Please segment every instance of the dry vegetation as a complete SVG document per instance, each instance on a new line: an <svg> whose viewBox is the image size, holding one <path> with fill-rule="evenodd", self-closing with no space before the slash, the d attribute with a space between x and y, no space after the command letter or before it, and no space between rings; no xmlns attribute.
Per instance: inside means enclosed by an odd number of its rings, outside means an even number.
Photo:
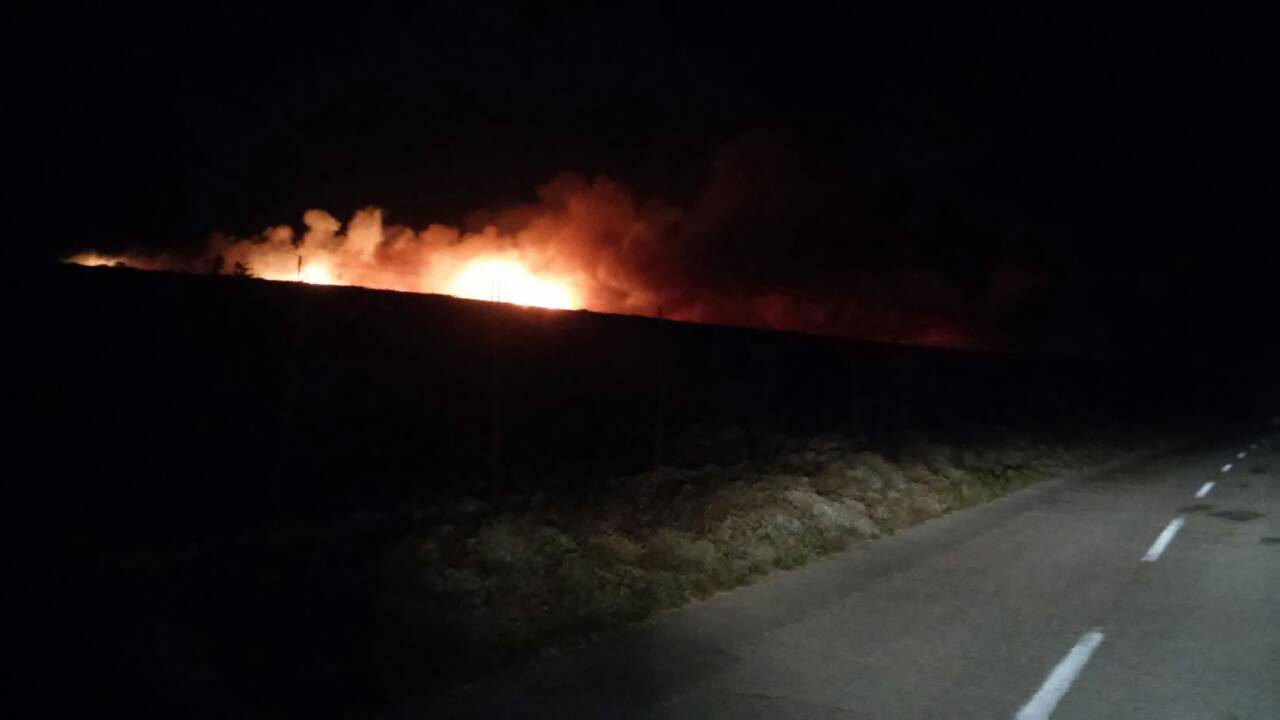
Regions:
<svg viewBox="0 0 1280 720"><path fill-rule="evenodd" d="M740 586L774 570L792 568L856 542L871 540L966 506L995 498L1034 481L1095 465L1129 449L1090 440L1050 445L1021 440L959 446L923 442L905 447L898 463L845 438L829 435L799 440L780 439L767 461L690 469L673 468L609 480L591 497L570 506L540 497L516 498L499 509L471 499L452 507L429 531L413 535L399 547L389 575L404 612L414 607L466 632L470 643L500 656L571 641L710 594Z"/></svg>

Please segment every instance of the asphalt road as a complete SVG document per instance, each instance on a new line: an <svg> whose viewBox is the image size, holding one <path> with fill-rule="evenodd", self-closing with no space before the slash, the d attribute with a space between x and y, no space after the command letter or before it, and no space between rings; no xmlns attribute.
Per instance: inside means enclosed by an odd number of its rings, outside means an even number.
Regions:
<svg viewBox="0 0 1280 720"><path fill-rule="evenodd" d="M1091 475L1055 480L724 595L677 610L582 651L551 659L439 699L433 707L400 708L404 717L907 718L1269 718L1280 718L1280 437L1265 429L1224 442L1128 461Z"/></svg>

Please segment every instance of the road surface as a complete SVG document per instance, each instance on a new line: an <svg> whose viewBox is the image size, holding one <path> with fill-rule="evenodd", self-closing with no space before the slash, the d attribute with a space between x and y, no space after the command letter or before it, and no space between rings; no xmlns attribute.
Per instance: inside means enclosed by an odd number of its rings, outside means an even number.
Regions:
<svg viewBox="0 0 1280 720"><path fill-rule="evenodd" d="M1225 442L1131 460L1090 475L1051 481L971 509L662 616L582 651L547 660L438 699L432 707L400 708L404 717L867 718L1214 718L1280 718L1280 439L1264 430Z"/></svg>

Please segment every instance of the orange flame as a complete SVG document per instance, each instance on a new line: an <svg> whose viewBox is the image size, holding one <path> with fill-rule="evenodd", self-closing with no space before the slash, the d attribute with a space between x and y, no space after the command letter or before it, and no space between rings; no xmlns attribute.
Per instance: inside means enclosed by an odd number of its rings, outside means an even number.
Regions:
<svg viewBox="0 0 1280 720"><path fill-rule="evenodd" d="M582 308L583 304L569 282L534 272L519 261L498 256L485 256L474 258L462 265L452 276L433 282L425 275L418 281L408 282L402 277L378 279L374 269L366 269L353 280L346 277L347 273L339 273L331 263L321 259L300 262L292 273L278 268L283 262L277 259L274 263L264 253L252 259L267 267L260 275L263 279L319 285L350 285L403 289L435 291L461 298L509 303L523 306L565 310ZM130 258L87 252L67 258L66 262L90 267L120 265L145 267Z"/></svg>
<svg viewBox="0 0 1280 720"><path fill-rule="evenodd" d="M477 212L463 228L437 223L418 228L384 222L384 212L375 206L356 210L345 224L326 211L311 208L303 214L301 226L277 225L247 237L214 234L201 254L185 255L133 253L119 257L89 251L66 259L71 263L199 273L249 274L267 280L438 294L552 309L586 309L598 312L658 316L674 320L749 325L808 332L845 333L856 322L865 337L920 340L922 329L879 307L842 301L828 302L781 288L741 288L730 278L719 277L707 260L735 250L711 229L718 226L724 192L734 198L732 186L713 192L690 214L659 201L637 199L626 188L606 178L587 179L567 173L539 187L536 201L500 210ZM923 341L962 344L961 339L925 337ZM946 287L930 290L930 296L949 297Z"/></svg>
<svg viewBox="0 0 1280 720"><path fill-rule="evenodd" d="M329 285L338 284L331 270L327 264L320 262L311 262L303 265L298 278L301 282L309 284Z"/></svg>
<svg viewBox="0 0 1280 720"><path fill-rule="evenodd" d="M383 210L373 207L360 208L345 224L324 210L312 209L303 213L301 233L288 225L270 226L257 235L242 237L214 234L201 255L187 256L132 254L114 258L93 252L68 257L67 262L88 265L115 265L118 261L132 268L211 273L249 274L265 280L353 286L409 292L432 293L552 309L589 309L607 312L652 313L657 304L648 284L628 268L627 253L646 258L678 216L678 212L656 203L638 203L624 188L602 177L591 181L567 174L539 188L539 201L489 214L484 224L470 230L435 223L421 229L385 223Z"/></svg>
<svg viewBox="0 0 1280 720"><path fill-rule="evenodd" d="M109 266L121 263L127 263L125 258L121 257L104 255L94 252L83 252L68 258L66 262L90 267L103 266Z"/></svg>
<svg viewBox="0 0 1280 720"><path fill-rule="evenodd" d="M457 297L513 303L519 305L557 309L573 309L579 306L579 302L567 284L536 275L518 261L496 258L478 258L470 261L446 285L446 293Z"/></svg>

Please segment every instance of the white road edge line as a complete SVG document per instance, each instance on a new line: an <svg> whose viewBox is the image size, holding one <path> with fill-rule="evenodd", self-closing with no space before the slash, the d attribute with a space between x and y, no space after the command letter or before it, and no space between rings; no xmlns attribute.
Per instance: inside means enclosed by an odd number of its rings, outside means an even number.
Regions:
<svg viewBox="0 0 1280 720"><path fill-rule="evenodd" d="M1221 469L1221 473L1225 473L1231 470L1233 466L1231 463L1226 463Z"/></svg>
<svg viewBox="0 0 1280 720"><path fill-rule="evenodd" d="M1241 459L1245 458L1247 454L1244 450L1236 454L1237 459Z"/></svg>
<svg viewBox="0 0 1280 720"><path fill-rule="evenodd" d="M1152 562L1157 561L1167 547L1185 523L1185 517L1180 515L1171 520L1152 545L1142 559L1144 562Z"/></svg>
<svg viewBox="0 0 1280 720"><path fill-rule="evenodd" d="M1014 720L1048 720L1055 708L1104 638L1104 633L1098 628L1085 633L1067 655L1057 664L1031 699L1018 710Z"/></svg>
<svg viewBox="0 0 1280 720"><path fill-rule="evenodd" d="M1215 481L1209 481L1204 483L1195 495L1196 499L1202 498L1208 495L1215 485Z"/></svg>

